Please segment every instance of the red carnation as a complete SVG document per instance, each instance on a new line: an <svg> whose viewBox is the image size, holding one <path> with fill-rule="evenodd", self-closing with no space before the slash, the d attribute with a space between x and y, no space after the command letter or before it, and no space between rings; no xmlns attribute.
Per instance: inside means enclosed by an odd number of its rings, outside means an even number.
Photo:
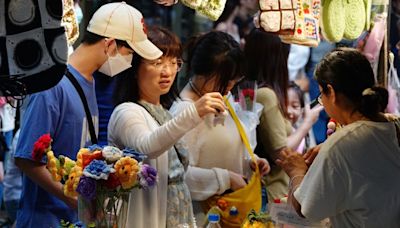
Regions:
<svg viewBox="0 0 400 228"><path fill-rule="evenodd" d="M116 188L121 185L121 184L118 177L114 174L116 173L111 173L106 181L104 181L104 187L105 185L108 189L112 189L111 190Z"/></svg>
<svg viewBox="0 0 400 228"><path fill-rule="evenodd" d="M34 147L32 153L33 160L40 161L48 150L50 150L50 148L52 140L50 134L44 134L34 143Z"/></svg>
<svg viewBox="0 0 400 228"><path fill-rule="evenodd" d="M242 92L243 96L246 97L250 97L251 100L255 99L254 98L254 89L243 89Z"/></svg>

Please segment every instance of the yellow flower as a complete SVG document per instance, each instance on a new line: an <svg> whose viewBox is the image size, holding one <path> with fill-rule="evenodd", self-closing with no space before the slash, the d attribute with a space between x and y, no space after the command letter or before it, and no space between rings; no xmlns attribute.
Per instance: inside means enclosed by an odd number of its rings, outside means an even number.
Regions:
<svg viewBox="0 0 400 228"><path fill-rule="evenodd" d="M134 159L130 157L123 157L116 162L114 166L116 173L115 173L121 183L121 185L123 189L127 189L131 188L135 185L137 178L137 174L139 170L139 166L137 161Z"/></svg>
<svg viewBox="0 0 400 228"><path fill-rule="evenodd" d="M251 228L251 225L249 221L247 219L245 222L241 227L244 228Z"/></svg>
<svg viewBox="0 0 400 228"><path fill-rule="evenodd" d="M76 191L80 178L82 175L82 168L78 166L74 166L71 170L67 180L64 185L64 195L71 197L74 197L78 195Z"/></svg>
<svg viewBox="0 0 400 228"><path fill-rule="evenodd" d="M54 155L53 150L52 152L51 150L47 152L47 167L52 176L53 180L58 182L61 181L61 176L59 172L59 162L57 158Z"/></svg>
<svg viewBox="0 0 400 228"><path fill-rule="evenodd" d="M59 156L60 166L60 173L62 177L68 176L70 174L71 170L76 164L76 162L65 156L61 155Z"/></svg>
<svg viewBox="0 0 400 228"><path fill-rule="evenodd" d="M253 222L253 223L252 227L255 228L265 228L265 225L262 223L258 221L257 221Z"/></svg>
<svg viewBox="0 0 400 228"><path fill-rule="evenodd" d="M91 151L87 148L82 148L78 151L77 156L77 160L76 165L82 167L83 167L82 155L85 154L89 154L90 152Z"/></svg>

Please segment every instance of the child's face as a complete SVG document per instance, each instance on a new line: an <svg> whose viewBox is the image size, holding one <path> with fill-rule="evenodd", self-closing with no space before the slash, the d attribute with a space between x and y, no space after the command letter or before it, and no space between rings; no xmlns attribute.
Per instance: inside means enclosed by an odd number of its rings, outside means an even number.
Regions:
<svg viewBox="0 0 400 228"><path fill-rule="evenodd" d="M288 111L289 119L293 125L294 125L302 114L300 99L298 95L295 91L294 89L290 88L288 90Z"/></svg>

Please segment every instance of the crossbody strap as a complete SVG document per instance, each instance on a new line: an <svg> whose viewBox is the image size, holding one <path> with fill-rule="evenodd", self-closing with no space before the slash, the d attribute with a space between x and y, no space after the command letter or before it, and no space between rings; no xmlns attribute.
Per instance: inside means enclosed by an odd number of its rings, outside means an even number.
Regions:
<svg viewBox="0 0 400 228"><path fill-rule="evenodd" d="M250 145L248 138L244 129L238 117L228 99L229 98L224 98L225 102L226 106L227 105L229 112L233 119L240 134L242 140L245 146L249 153L252 160L256 165L256 172L259 172L259 170L255 156L253 151Z"/></svg>
<svg viewBox="0 0 400 228"><path fill-rule="evenodd" d="M160 127L162 126L162 123L154 116L152 114L145 106L138 102L135 103L140 106L148 112L146 113L149 113L152 118L157 122ZM183 165L183 160L182 156L179 152L175 144L173 145L175 146L173 146L175 150L178 157L178 158Z"/></svg>
<svg viewBox="0 0 400 228"><path fill-rule="evenodd" d="M65 74L67 77L71 82L75 88L79 95L81 99L86 114L86 118L88 123L89 131L91 139L92 144L97 144L98 142L96 134L94 125L91 114L86 97L84 93L82 88L77 80L71 73L67 68Z"/></svg>

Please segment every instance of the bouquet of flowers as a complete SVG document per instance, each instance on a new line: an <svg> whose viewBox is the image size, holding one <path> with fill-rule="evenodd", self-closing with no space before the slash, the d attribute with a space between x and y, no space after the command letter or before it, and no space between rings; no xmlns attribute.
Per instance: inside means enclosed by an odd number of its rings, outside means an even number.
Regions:
<svg viewBox="0 0 400 228"><path fill-rule="evenodd" d="M141 162L147 157L143 154L131 149L127 149L121 150L118 148L110 146L101 147L94 145L87 148L81 148L77 154L76 161L62 155L56 157L51 149L51 138L49 134L45 134L36 141L32 153L34 159L40 161L45 155L47 158L47 167L54 181L61 181L64 183L63 190L65 195L71 197L78 197L78 208L79 218L86 226L107 227L119 227L125 224L130 190L137 188L148 188L155 185L157 181L157 170L147 164Z"/></svg>
<svg viewBox="0 0 400 228"><path fill-rule="evenodd" d="M238 92L239 102L241 107L243 111L256 111L254 110L256 99L256 95L257 85L256 81L243 81L238 87Z"/></svg>

